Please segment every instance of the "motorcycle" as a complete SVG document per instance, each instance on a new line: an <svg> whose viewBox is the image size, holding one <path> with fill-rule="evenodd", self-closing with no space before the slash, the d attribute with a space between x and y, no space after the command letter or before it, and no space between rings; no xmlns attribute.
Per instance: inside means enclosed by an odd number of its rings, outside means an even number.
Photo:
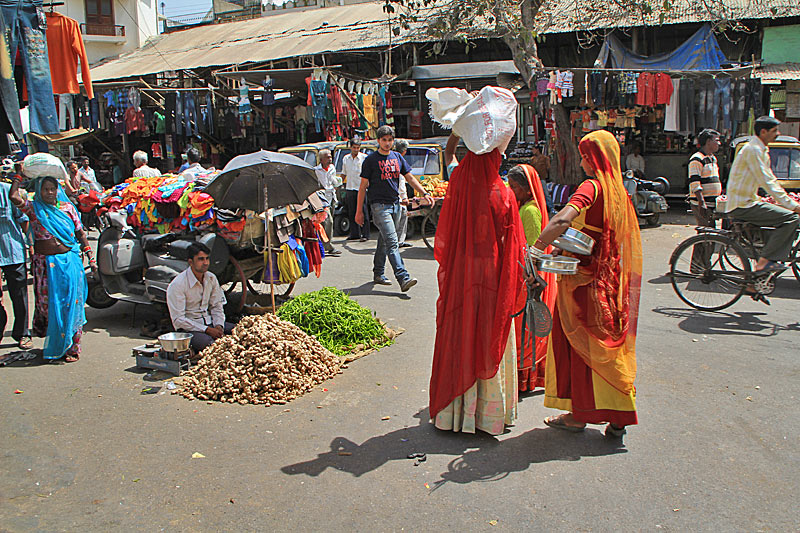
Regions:
<svg viewBox="0 0 800 533"><path fill-rule="evenodd" d="M631 170L627 170L623 177L623 184L636 210L638 218L642 219L650 226L657 226L661 214L667 212L668 208L667 202L664 196L669 192L669 181L665 178L659 177L654 180L646 180L637 171Z"/></svg>
<svg viewBox="0 0 800 533"><path fill-rule="evenodd" d="M103 231L108 227L107 219L103 216L108 210L106 207L102 206L97 192L93 190L87 190L82 188L77 195L76 202L84 228L94 228L99 232Z"/></svg>
<svg viewBox="0 0 800 533"><path fill-rule="evenodd" d="M196 234L177 234L173 233L137 235L127 223L125 212L112 212L104 215L110 225L99 235L96 252L98 271L97 277L87 270L88 294L87 302L92 308L103 309L113 306L117 301L125 301L137 304L165 305L167 289L171 281L187 268L188 248L193 242L200 242L211 250L209 271L216 275L221 286L231 285L225 293L229 293L241 281L243 294L248 289L253 290L249 280L261 281L264 269L263 255L252 248L233 250L223 238L215 233ZM282 296L286 298L293 287L292 283ZM240 311L245 301L243 297L239 305Z"/></svg>

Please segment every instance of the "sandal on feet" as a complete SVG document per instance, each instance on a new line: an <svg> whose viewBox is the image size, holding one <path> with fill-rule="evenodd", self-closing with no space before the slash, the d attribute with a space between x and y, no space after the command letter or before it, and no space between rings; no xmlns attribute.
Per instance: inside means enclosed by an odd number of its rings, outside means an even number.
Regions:
<svg viewBox="0 0 800 533"><path fill-rule="evenodd" d="M626 429L624 426L620 428L615 427L614 425L609 423L605 430L605 436L612 438L620 438L627 433Z"/></svg>
<svg viewBox="0 0 800 533"><path fill-rule="evenodd" d="M23 336L20 340L18 344L18 347L22 350L31 350L33 347L32 338L29 336Z"/></svg>
<svg viewBox="0 0 800 533"><path fill-rule="evenodd" d="M79 359L80 358L76 355L68 355L63 359L68 363L77 362Z"/></svg>
<svg viewBox="0 0 800 533"><path fill-rule="evenodd" d="M561 429L572 432L583 432L585 428L585 424L580 426L576 425L571 425L567 424L564 420L565 415L560 415L558 416L552 416L544 419L544 423L548 426L554 428Z"/></svg>

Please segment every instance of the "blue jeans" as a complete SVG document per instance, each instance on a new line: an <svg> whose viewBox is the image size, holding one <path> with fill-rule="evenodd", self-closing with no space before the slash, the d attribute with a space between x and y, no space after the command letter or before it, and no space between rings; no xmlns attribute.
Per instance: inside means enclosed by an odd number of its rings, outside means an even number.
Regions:
<svg viewBox="0 0 800 533"><path fill-rule="evenodd" d="M731 116L731 80L727 78L723 79L715 79L716 88L716 92L721 105L722 112L721 117L721 126L720 130L723 132L730 132L732 127Z"/></svg>
<svg viewBox="0 0 800 533"><path fill-rule="evenodd" d="M185 119L186 135L189 136L199 136L198 122L199 118L195 103L195 94L191 92L184 93L183 107L183 111Z"/></svg>
<svg viewBox="0 0 800 533"><path fill-rule="evenodd" d="M58 122L51 80L46 37L46 23L41 0L0 0L0 7L6 26L6 31L9 39L8 43L12 65L18 49L20 50L27 83L28 98L30 110L30 128L32 132L46 134L59 132Z"/></svg>
<svg viewBox="0 0 800 533"><path fill-rule="evenodd" d="M21 121L19 111L19 103L17 90L13 73L13 69L2 69L6 72L0 72L0 102L3 108L0 117L0 127L2 131L12 133L20 140L23 135ZM2 64L13 65L14 62L10 55L7 39L8 33L2 12L0 9L0 52L4 55L0 60Z"/></svg>
<svg viewBox="0 0 800 533"><path fill-rule="evenodd" d="M378 229L379 233L374 259L373 272L375 277L384 275L385 265L387 255L397 281L402 284L410 278L399 252L398 239L396 228L399 222L401 212L399 201L392 204L378 203L372 203L372 220Z"/></svg>

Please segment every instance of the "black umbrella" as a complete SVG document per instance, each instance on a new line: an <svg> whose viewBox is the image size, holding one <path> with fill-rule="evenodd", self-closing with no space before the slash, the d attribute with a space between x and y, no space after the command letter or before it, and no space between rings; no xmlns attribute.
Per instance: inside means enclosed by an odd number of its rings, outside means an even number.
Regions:
<svg viewBox="0 0 800 533"><path fill-rule="evenodd" d="M247 209L258 212L263 212L270 208L279 207L291 204L301 204L312 194L320 188L314 169L309 164L293 155L261 150L257 152L238 156L228 162L221 173L208 184L204 191L214 198L216 207L227 209ZM270 272L272 272L272 251L280 253L280 250L273 250L271 240L271 231L265 231L265 250L271 251L267 255ZM274 281L270 278L272 309L275 313Z"/></svg>
<svg viewBox="0 0 800 533"><path fill-rule="evenodd" d="M216 207L227 209L247 209L258 212L262 212L269 208L284 206L290 204L301 204L313 193L321 188L313 168L304 161L293 155L261 150L253 153L236 156L224 167L223 171L208 184L204 191L214 198ZM266 187L267 198L263 195Z"/></svg>

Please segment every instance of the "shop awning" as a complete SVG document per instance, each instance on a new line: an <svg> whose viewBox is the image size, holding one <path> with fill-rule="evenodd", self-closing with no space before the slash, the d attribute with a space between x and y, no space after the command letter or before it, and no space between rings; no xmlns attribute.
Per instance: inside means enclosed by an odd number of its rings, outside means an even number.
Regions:
<svg viewBox="0 0 800 533"><path fill-rule="evenodd" d="M31 132L29 134L44 140L49 144L62 145L69 145L81 142L92 136L94 130L90 130L83 128L76 128L55 134L42 134Z"/></svg>
<svg viewBox="0 0 800 533"><path fill-rule="evenodd" d="M785 63L781 64L772 64L762 65L754 69L752 76L754 78L760 78L762 82L767 82L771 80L778 82L785 80L800 80L800 63Z"/></svg>
<svg viewBox="0 0 800 533"><path fill-rule="evenodd" d="M519 74L518 69L514 66L514 62L510 60L496 61L461 63L435 64L430 65L416 66L411 68L409 78L416 80L447 80L481 78L495 78L499 73Z"/></svg>
<svg viewBox="0 0 800 533"><path fill-rule="evenodd" d="M390 46L390 34L387 16L382 10L383 3L372 2L361 4L266 16L257 19L204 26L160 35L141 48L122 55L118 58L91 69L92 79L98 81L127 78L169 71L254 63L340 51L365 49ZM391 36L391 44L399 44L403 39Z"/></svg>

